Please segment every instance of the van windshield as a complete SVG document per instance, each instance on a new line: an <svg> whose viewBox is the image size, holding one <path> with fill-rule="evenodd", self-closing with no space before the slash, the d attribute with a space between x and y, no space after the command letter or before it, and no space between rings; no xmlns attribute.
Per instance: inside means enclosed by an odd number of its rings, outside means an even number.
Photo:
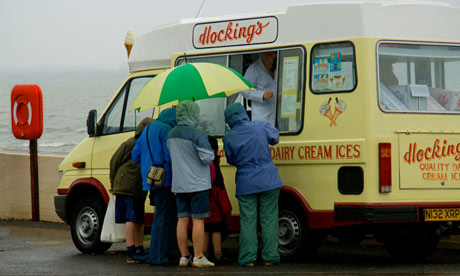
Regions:
<svg viewBox="0 0 460 276"><path fill-rule="evenodd" d="M154 76L146 76L144 77L139 77L131 79L125 84L123 88L115 98L106 112L103 116L102 123L102 128L101 135L105 135L116 134L125 132L134 131L143 118L147 117L151 117L154 110L150 109L139 112L136 110L129 113L129 108L133 103L140 91Z"/></svg>
<svg viewBox="0 0 460 276"><path fill-rule="evenodd" d="M417 44L403 43L393 43L386 42L378 44L378 70L379 92L379 103L381 108L385 111L391 111L439 113L460 113L460 45L452 45Z"/></svg>

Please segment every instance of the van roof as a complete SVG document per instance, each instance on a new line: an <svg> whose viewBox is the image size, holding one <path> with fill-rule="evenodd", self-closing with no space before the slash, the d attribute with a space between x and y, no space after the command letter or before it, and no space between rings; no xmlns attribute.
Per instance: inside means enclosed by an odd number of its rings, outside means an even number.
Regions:
<svg viewBox="0 0 460 276"><path fill-rule="evenodd" d="M137 37L134 43L131 55L128 62L131 71L171 67L171 54L176 53L199 53L212 47L197 45L200 35L210 35L205 28L210 25L216 38L218 29L223 24L227 24L227 28L222 31L223 38L230 22L233 28L248 22L255 25L258 20L271 20L271 25L276 25L268 39L261 40L260 44L266 46L273 46L317 41L338 40L360 37L379 37L391 39L405 39L427 41L460 42L460 9L444 2L426 1L358 1L354 2L320 2L296 5L254 13L205 18L182 19L174 22L156 27L150 31ZM221 46L243 49L255 41L248 42Z"/></svg>

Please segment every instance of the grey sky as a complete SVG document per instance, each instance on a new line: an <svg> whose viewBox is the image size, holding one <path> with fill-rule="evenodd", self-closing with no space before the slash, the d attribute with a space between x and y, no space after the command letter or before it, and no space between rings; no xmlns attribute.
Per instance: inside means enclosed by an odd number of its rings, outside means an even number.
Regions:
<svg viewBox="0 0 460 276"><path fill-rule="evenodd" d="M124 37L128 29L133 28L137 34L144 33L155 26L173 21L177 19L195 17L203 0L132 0L128 1L114 0L0 0L0 69L7 70L29 68L64 68L75 67L118 68L126 66L126 54L123 44ZM201 17L254 11L306 2L309 0L206 0L200 13ZM456 5L460 5L460 0L442 0Z"/></svg>

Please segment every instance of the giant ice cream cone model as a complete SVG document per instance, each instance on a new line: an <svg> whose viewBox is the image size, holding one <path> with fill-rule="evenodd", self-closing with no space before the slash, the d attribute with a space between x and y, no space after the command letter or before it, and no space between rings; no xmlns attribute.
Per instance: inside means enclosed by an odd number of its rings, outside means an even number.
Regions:
<svg viewBox="0 0 460 276"><path fill-rule="evenodd" d="M342 112L346 110L346 103L343 101L336 98L335 111L331 119L330 126L333 126L331 125L336 124L335 122L337 118Z"/></svg>
<svg viewBox="0 0 460 276"><path fill-rule="evenodd" d="M320 114L324 116L330 118L328 119L332 120L333 116L331 112L331 108L330 103L331 99L330 97L328 102L324 102L320 107Z"/></svg>
<svg viewBox="0 0 460 276"><path fill-rule="evenodd" d="M125 44L125 49L126 47L128 58L130 55L130 53L132 48L132 44Z"/></svg>
<svg viewBox="0 0 460 276"><path fill-rule="evenodd" d="M124 43L127 51L128 59L130 55L130 54L133 44L133 43L135 39L135 33L131 28L127 33L125 37L125 43Z"/></svg>

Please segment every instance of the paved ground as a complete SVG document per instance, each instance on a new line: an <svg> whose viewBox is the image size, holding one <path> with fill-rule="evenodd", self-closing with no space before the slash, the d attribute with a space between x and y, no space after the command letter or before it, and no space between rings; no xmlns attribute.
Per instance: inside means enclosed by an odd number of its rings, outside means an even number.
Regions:
<svg viewBox="0 0 460 276"><path fill-rule="evenodd" d="M0 220L0 275L133 275L282 275L286 276L297 275L444 275L460 275L460 243L454 240L443 241L433 257L426 261L415 263L400 263L395 261L379 244L372 240L359 244L339 244L330 239L321 246L315 258L296 263L283 262L279 267L265 267L260 265L253 268L242 268L235 265L199 269L193 268L182 268L175 266L151 266L147 264L126 264L124 250L124 244L115 244L106 254L98 255L88 255L82 254L74 247L70 237L69 226L63 224L12 220ZM236 256L236 239L227 239L224 245L224 249L234 260Z"/></svg>

